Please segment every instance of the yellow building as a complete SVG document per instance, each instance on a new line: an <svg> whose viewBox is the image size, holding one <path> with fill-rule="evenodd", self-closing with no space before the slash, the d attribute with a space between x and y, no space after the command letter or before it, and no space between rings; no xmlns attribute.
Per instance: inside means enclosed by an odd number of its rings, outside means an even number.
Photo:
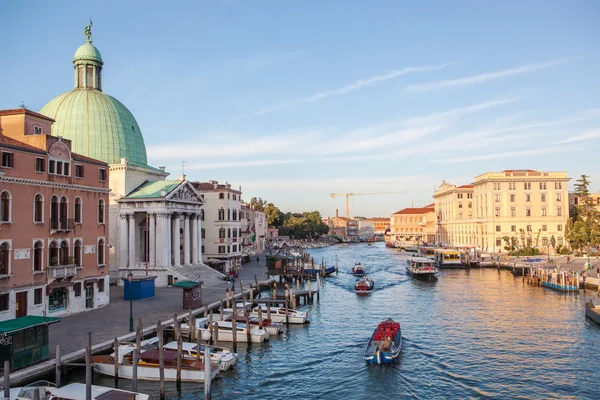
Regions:
<svg viewBox="0 0 600 400"><path fill-rule="evenodd" d="M600 212L600 193L589 193L590 201L593 205L595 205L596 210ZM569 193L568 198L569 196L569 206L575 206L580 205L581 201L579 196L576 195L578 194L573 193Z"/></svg>
<svg viewBox="0 0 600 400"><path fill-rule="evenodd" d="M434 204L429 205L421 208L406 208L391 215L389 222L390 224L389 240L394 241L398 244L409 243L424 243L422 242L433 243L436 239L436 221Z"/></svg>
<svg viewBox="0 0 600 400"><path fill-rule="evenodd" d="M568 177L566 172L540 172L532 170L506 170L501 172L490 172L475 177L472 185L456 186L443 183L434 195L438 220L438 240L443 244L460 247L467 246L474 246L486 251L497 252L504 249L505 243L502 238L509 237L511 241L542 249L548 247L554 235L557 245L565 245L564 232L568 217Z"/></svg>

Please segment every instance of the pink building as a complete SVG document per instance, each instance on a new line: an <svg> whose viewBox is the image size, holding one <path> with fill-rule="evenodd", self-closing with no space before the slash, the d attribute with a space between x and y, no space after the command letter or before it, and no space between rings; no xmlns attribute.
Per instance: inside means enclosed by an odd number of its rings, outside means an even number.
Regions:
<svg viewBox="0 0 600 400"><path fill-rule="evenodd" d="M62 316L103 306L109 303L108 266L108 167L106 163L71 152L71 141L51 135L52 119L24 108L0 111L0 321L30 315Z"/></svg>

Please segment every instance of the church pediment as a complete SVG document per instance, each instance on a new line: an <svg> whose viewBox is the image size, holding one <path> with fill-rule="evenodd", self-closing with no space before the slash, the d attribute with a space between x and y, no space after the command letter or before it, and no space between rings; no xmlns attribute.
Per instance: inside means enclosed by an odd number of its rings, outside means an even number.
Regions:
<svg viewBox="0 0 600 400"><path fill-rule="evenodd" d="M204 204L204 200L202 198L189 182L186 182L182 185L181 185L166 196L167 200L187 202L187 203Z"/></svg>

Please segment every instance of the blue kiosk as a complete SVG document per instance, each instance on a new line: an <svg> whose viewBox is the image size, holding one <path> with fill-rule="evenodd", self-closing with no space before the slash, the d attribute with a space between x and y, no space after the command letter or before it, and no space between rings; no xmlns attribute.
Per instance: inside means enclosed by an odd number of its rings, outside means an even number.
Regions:
<svg viewBox="0 0 600 400"><path fill-rule="evenodd" d="M141 300L154 297L155 295L155 282L156 276L134 276L130 273L127 277L121 278L124 282L124 300Z"/></svg>

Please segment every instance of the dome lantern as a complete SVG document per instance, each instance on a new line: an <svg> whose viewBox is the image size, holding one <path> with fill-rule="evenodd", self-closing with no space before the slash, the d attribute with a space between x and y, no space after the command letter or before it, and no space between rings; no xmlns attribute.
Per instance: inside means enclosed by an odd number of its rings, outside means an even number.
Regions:
<svg viewBox="0 0 600 400"><path fill-rule="evenodd" d="M75 89L94 89L101 90L101 72L103 63L100 52L96 47L92 45L92 35L91 31L92 23L91 19L89 25L85 27L84 34L86 37L86 42L78 48L75 53L73 61L74 67L74 83Z"/></svg>

